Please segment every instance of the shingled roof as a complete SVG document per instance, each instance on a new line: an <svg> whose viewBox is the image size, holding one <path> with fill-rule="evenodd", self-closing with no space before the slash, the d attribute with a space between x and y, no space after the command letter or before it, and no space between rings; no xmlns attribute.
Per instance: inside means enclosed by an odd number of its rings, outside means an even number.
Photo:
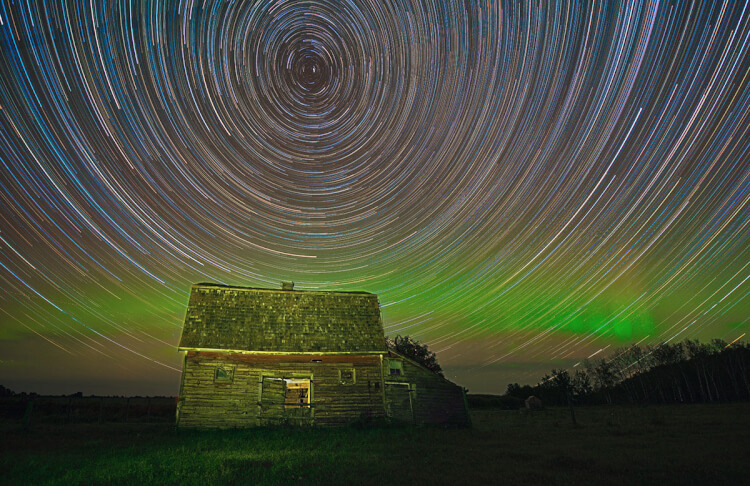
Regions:
<svg viewBox="0 0 750 486"><path fill-rule="evenodd" d="M283 352L368 352L385 351L385 341L377 295L364 292L331 292L264 289L241 287L230 287L214 284L194 284L192 288L179 349L222 349L240 351Z"/></svg>

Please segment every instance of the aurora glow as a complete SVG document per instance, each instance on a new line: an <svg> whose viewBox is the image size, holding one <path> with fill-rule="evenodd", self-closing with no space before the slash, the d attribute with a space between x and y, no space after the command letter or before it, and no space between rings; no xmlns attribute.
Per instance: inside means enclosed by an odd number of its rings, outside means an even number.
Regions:
<svg viewBox="0 0 750 486"><path fill-rule="evenodd" d="M630 342L719 337L732 342L750 328L750 13L747 2L603 2L530 5L490 0L156 1L4 1L0 5L0 285L0 383L20 391L176 394L181 360L175 351L191 283L206 281L268 288L290 279L301 289L365 290L379 294L387 334L409 334L431 345L450 378L476 392L502 392L509 381L532 382L552 366L570 365L598 351Z"/></svg>

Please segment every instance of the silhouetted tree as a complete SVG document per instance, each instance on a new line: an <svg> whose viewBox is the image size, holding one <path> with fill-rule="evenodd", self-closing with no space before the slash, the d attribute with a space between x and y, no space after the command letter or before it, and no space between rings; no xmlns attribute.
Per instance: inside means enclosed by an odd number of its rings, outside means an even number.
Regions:
<svg viewBox="0 0 750 486"><path fill-rule="evenodd" d="M524 385L522 386L517 383L512 383L507 385L506 395L524 400L530 396L534 394L534 389L529 385Z"/></svg>
<svg viewBox="0 0 750 486"><path fill-rule="evenodd" d="M574 380L570 375L568 371L563 369L553 369L552 374L549 380L554 388L564 397L569 407L573 424L577 425L576 419L573 406Z"/></svg>
<svg viewBox="0 0 750 486"><path fill-rule="evenodd" d="M584 371L579 369L572 376L569 371L555 369L549 374L544 376L536 386L525 389L516 383L508 385L506 395L522 398L532 394L541 397L548 405L566 405L569 392L572 403L619 403L624 402L657 403L704 402L750 400L750 345L743 342L727 343L720 339L714 339L709 343L687 340L681 343L663 343L642 347L633 345L615 350L611 356L592 361L584 360Z"/></svg>
<svg viewBox="0 0 750 486"><path fill-rule="evenodd" d="M572 378L572 392L575 399L582 403L592 393L593 389L590 376L584 370L577 370Z"/></svg>
<svg viewBox="0 0 750 486"><path fill-rule="evenodd" d="M429 350L428 346L408 336L403 336L397 335L394 339L386 337L386 346L398 353L413 360L441 376L443 376L442 370L437 361L435 353Z"/></svg>
<svg viewBox="0 0 750 486"><path fill-rule="evenodd" d="M593 362L587 360L583 363L590 377L593 378L593 389L605 397L607 403L612 404L611 390L617 382L617 373L613 363L603 358Z"/></svg>
<svg viewBox="0 0 750 486"><path fill-rule="evenodd" d="M732 351L730 358L734 360L742 380L745 386L746 396L750 399L750 344L737 343L728 348Z"/></svg>
<svg viewBox="0 0 750 486"><path fill-rule="evenodd" d="M703 344L696 340L686 340L685 343L687 351L688 357L694 365L699 384L699 388L703 401L714 401L709 384L708 375L706 368L706 362L710 354L710 349L707 345Z"/></svg>

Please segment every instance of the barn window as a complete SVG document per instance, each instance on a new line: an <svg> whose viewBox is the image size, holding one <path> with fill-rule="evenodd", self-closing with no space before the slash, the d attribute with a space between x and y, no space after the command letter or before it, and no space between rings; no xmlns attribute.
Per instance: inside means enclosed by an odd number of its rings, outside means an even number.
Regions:
<svg viewBox="0 0 750 486"><path fill-rule="evenodd" d="M310 407L310 379L285 379L286 384L284 404L285 408L291 408Z"/></svg>
<svg viewBox="0 0 750 486"><path fill-rule="evenodd" d="M356 377L354 369L339 369L339 381L341 385L352 385L356 383Z"/></svg>
<svg viewBox="0 0 750 486"><path fill-rule="evenodd" d="M222 382L227 383L233 381L233 368L221 366L216 368L214 377L216 382Z"/></svg>
<svg viewBox="0 0 750 486"><path fill-rule="evenodd" d="M392 376L403 375L403 362L399 360L389 360L389 366L390 372L388 373Z"/></svg>

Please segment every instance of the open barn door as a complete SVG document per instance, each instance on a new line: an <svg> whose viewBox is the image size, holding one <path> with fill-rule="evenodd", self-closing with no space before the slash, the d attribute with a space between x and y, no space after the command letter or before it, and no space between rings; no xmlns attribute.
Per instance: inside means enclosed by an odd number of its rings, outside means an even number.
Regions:
<svg viewBox="0 0 750 486"><path fill-rule="evenodd" d="M386 382L385 386L386 404L386 409L388 417L394 421L412 424L414 423L413 407L411 393L411 386L407 383L390 383Z"/></svg>
<svg viewBox="0 0 750 486"><path fill-rule="evenodd" d="M310 425L312 421L311 396L311 380L307 378L287 378L263 376L261 385L260 410L259 425L289 424L294 425Z"/></svg>
<svg viewBox="0 0 750 486"><path fill-rule="evenodd" d="M311 379L289 378L285 380L285 397L284 408L286 423L299 426L312 425L311 388Z"/></svg>

